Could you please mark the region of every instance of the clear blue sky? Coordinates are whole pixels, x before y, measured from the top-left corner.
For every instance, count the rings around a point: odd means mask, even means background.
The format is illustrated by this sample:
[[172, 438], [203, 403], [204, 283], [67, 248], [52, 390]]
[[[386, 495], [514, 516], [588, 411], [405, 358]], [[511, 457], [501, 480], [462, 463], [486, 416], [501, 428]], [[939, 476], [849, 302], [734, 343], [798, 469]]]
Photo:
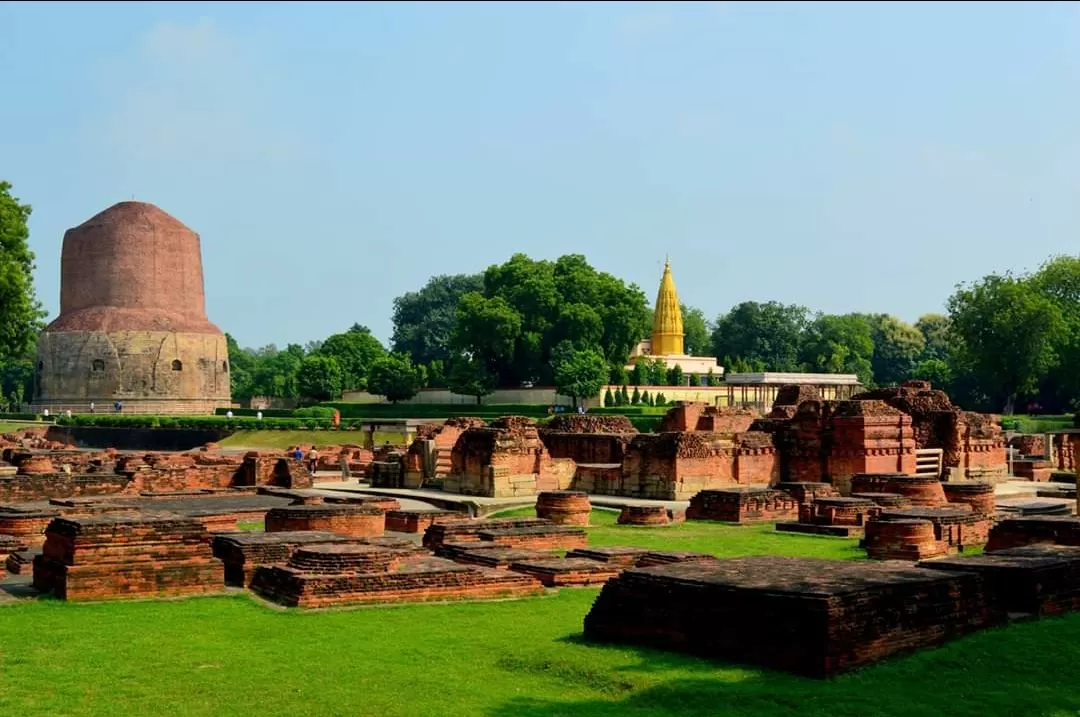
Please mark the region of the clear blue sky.
[[157, 204], [202, 234], [209, 316], [244, 345], [303, 343], [363, 322], [388, 340], [392, 300], [438, 273], [473, 272], [521, 251], [538, 258], [583, 252], [595, 266], [642, 286], [652, 300], [668, 252], [682, 300], [713, 316], [744, 300], [780, 300], [830, 312], [881, 311], [910, 320], [940, 309], [954, 285], [998, 270], [1034, 268], [1051, 254], [1077, 251], [1080, 211], [1080, 6], [1074, 3], [645, 4], [613, 3], [344, 4], [0, 4], [0, 174], [33, 209], [31, 243], [38, 256], [37, 289], [52, 317], [59, 307], [59, 254], [63, 232], [117, 201], [134, 198]]

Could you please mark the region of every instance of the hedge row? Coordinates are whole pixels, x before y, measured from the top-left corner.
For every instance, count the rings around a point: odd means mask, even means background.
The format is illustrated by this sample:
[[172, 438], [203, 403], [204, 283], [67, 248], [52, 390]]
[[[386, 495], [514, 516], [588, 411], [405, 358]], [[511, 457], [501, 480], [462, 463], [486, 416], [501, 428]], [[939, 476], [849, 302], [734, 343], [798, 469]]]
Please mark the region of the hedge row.
[[442, 419], [461, 416], [472, 416], [484, 418], [495, 418], [508, 415], [515, 415], [539, 418], [548, 416], [548, 406], [533, 404], [495, 404], [487, 405], [465, 404], [372, 404], [337, 402], [320, 403], [321, 407], [337, 408], [343, 418], [392, 419], [421, 418]]
[[264, 418], [315, 418], [332, 419], [335, 410], [331, 407], [315, 406], [306, 408], [292, 409], [267, 409], [219, 408], [215, 409], [215, 416], [224, 416], [231, 411], [234, 417], [256, 417], [260, 412]]
[[9, 413], [3, 412], [5, 413], [0, 413], [0, 421], [42, 421], [44, 417], [40, 414], [15, 412]]
[[[61, 416], [57, 418], [56, 423], [62, 426], [85, 426], [119, 428], [182, 429], [211, 429], [232, 431], [239, 430], [329, 430], [333, 428], [331, 419], [313, 418], [265, 418], [261, 420], [250, 417], [196, 416], [128, 416], [83, 414], [70, 417]], [[363, 426], [361, 421], [342, 421], [340, 430], [360, 430]]]
[[588, 413], [603, 415], [621, 415], [629, 417], [638, 416], [664, 416], [671, 408], [671, 406], [626, 405], [614, 407], [600, 407], [589, 409]]

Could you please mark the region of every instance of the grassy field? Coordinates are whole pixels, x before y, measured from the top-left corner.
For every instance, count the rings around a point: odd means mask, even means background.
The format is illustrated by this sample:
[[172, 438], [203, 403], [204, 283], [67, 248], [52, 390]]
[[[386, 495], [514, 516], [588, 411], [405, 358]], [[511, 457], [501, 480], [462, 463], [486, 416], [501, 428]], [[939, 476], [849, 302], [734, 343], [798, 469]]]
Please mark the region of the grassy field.
[[[310, 430], [286, 431], [267, 430], [263, 431], [238, 431], [220, 441], [218, 445], [228, 448], [255, 448], [284, 449], [297, 445], [309, 446], [313, 443], [318, 446], [350, 444], [360, 445], [370, 433], [355, 431], [332, 431]], [[404, 435], [377, 431], [374, 435], [377, 444], [388, 441], [394, 444], [399, 444], [405, 440]]]
[[[1052, 717], [1078, 714], [1080, 694], [1066, 674], [1080, 655], [1080, 615], [1011, 626], [858, 672], [827, 683], [641, 649], [589, 645], [580, 640], [582, 621], [598, 591], [580, 588], [541, 598], [507, 602], [401, 606], [317, 612], [270, 609], [246, 595], [173, 601], [73, 604], [44, 600], [0, 607], [0, 714], [231, 716], [421, 715], [550, 717], [705, 715], [864, 717], [871, 715], [951, 716], [1028, 715]], [[616, 527], [613, 512], [595, 511], [590, 542], [705, 551], [726, 556], [767, 553], [843, 558], [857, 557], [852, 541], [776, 534], [769, 526], [739, 527], [708, 523], [661, 528]]]

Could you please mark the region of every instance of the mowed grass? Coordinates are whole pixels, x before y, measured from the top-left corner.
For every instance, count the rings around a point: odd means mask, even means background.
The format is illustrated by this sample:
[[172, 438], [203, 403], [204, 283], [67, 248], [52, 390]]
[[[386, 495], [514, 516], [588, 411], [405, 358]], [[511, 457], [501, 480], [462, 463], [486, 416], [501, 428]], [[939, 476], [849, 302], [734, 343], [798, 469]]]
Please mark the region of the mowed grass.
[[[589, 645], [581, 640], [582, 621], [598, 591], [594, 589], [566, 589], [553, 596], [505, 602], [414, 605], [313, 612], [271, 609], [247, 595], [168, 601], [80, 604], [41, 600], [0, 607], [0, 714], [234, 716], [415, 715], [548, 717], [552, 715], [593, 716], [820, 715], [824, 717], [911, 716], [1070, 715], [1080, 710], [1080, 694], [1069, 675], [1080, 654], [1080, 615], [1010, 626], [825, 682], [636, 648]], [[594, 511], [590, 542], [705, 551], [724, 556], [767, 553], [844, 558], [859, 556], [850, 540], [774, 534], [770, 525], [737, 527], [704, 522], [666, 528], [616, 527], [614, 512]]]
[[[252, 448], [285, 449], [299, 445], [307, 447], [313, 444], [318, 446], [352, 444], [361, 446], [370, 433], [358, 431], [290, 430], [285, 431], [273, 430], [263, 430], [261, 431], [238, 431], [226, 437], [219, 442], [220, 446], [228, 448]], [[396, 444], [402, 442], [405, 437], [401, 434], [377, 432], [375, 434], [375, 440], [377, 444], [389, 441]]]

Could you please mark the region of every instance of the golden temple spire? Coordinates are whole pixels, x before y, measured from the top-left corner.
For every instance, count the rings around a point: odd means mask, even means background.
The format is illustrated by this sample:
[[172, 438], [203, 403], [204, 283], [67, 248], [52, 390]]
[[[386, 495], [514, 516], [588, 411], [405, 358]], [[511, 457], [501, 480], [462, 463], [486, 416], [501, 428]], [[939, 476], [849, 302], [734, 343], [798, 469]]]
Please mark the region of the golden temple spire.
[[669, 257], [666, 257], [664, 271], [657, 298], [654, 314], [651, 347], [651, 354], [655, 356], [674, 355], [684, 355], [684, 335], [681, 308], [671, 270]]

